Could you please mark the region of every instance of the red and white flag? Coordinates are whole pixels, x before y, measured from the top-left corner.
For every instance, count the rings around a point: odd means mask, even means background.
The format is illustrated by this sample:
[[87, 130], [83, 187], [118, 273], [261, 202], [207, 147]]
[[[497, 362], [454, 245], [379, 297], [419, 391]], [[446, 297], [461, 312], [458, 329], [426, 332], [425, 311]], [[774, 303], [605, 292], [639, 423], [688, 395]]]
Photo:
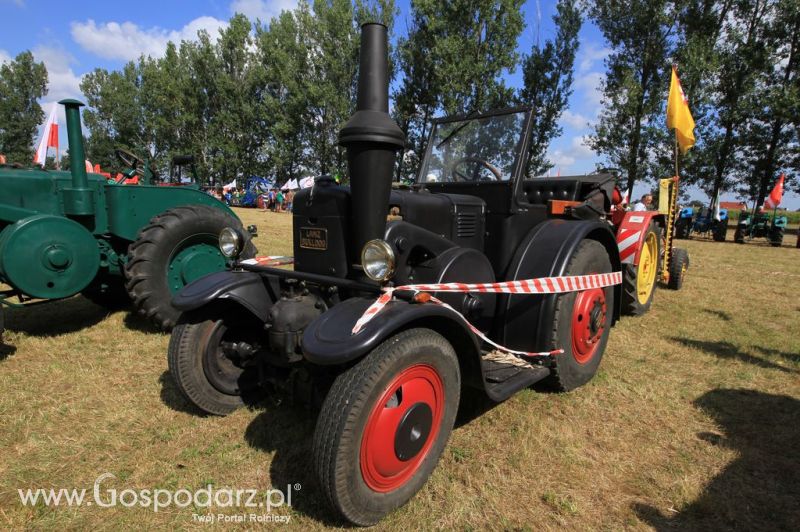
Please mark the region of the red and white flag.
[[775, 186], [769, 195], [765, 200], [765, 207], [772, 209], [776, 208], [781, 204], [784, 187], [784, 182], [785, 176], [782, 172]]
[[53, 147], [58, 152], [59, 143], [58, 138], [57, 108], [58, 104], [53, 102], [53, 106], [44, 127], [43, 133], [36, 150], [33, 161], [36, 164], [44, 166], [46, 160], [48, 148]]
[[629, 188], [624, 194], [621, 203], [622, 206], [627, 205], [630, 201], [631, 189]]

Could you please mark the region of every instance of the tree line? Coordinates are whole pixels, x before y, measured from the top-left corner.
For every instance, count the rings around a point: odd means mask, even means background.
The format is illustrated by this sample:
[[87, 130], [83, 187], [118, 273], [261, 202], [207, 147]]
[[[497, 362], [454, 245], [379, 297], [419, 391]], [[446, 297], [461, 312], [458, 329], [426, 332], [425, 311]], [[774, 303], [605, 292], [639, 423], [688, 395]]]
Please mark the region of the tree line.
[[[619, 168], [623, 188], [673, 174], [673, 138], [665, 127], [665, 107], [672, 64], [676, 64], [697, 125], [697, 144], [682, 161], [681, 176], [715, 196], [720, 188], [762, 202], [778, 171], [787, 171], [787, 185], [793, 184], [799, 166], [800, 86], [797, 75], [800, 28], [800, 3], [794, 0], [559, 0], [556, 5], [554, 36], [520, 53], [517, 45], [525, 26], [522, 0], [412, 0], [403, 38], [393, 39], [391, 112], [407, 136], [407, 148], [397, 167], [397, 178], [412, 178], [417, 172], [433, 117], [515, 105], [533, 106], [532, 135], [527, 174], [540, 176], [553, 167], [547, 148], [563, 131], [559, 122], [572, 94], [580, 29], [588, 18], [599, 28], [610, 50], [601, 87], [602, 99], [588, 142], [610, 167]], [[194, 154], [204, 182], [220, 183], [251, 175], [273, 176], [280, 182], [310, 174], [338, 173], [346, 178], [345, 154], [336, 144], [337, 133], [355, 106], [360, 23], [378, 19], [392, 31], [398, 13], [393, 0], [316, 0], [266, 22], [235, 15], [217, 36], [200, 31], [196, 40], [169, 44], [162, 58], [141, 57], [117, 70], [96, 69], [82, 78], [81, 89], [88, 105], [84, 115], [88, 158], [106, 168], [117, 168], [112, 151], [119, 146], [145, 155], [163, 170], [173, 154]], [[28, 51], [0, 67], [0, 151], [19, 161], [29, 160], [36, 128], [44, 116], [36, 101], [46, 93], [47, 72]], [[509, 88], [503, 78], [520, 68], [523, 86]]]

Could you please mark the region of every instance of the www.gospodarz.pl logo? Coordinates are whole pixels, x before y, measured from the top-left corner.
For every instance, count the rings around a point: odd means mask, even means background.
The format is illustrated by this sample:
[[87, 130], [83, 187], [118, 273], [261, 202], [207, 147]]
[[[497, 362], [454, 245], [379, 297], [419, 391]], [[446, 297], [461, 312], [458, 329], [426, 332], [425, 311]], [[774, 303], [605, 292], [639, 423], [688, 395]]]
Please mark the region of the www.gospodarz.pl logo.
[[31, 506], [42, 505], [50, 507], [66, 506], [70, 507], [97, 506], [103, 508], [123, 507], [128, 508], [148, 508], [155, 512], [169, 507], [186, 508], [236, 508], [257, 509], [268, 513], [284, 506], [292, 507], [292, 493], [301, 490], [300, 484], [288, 484], [285, 491], [280, 489], [271, 489], [264, 491], [253, 489], [214, 488], [211, 484], [193, 491], [188, 489], [169, 490], [157, 488], [153, 489], [134, 489], [130, 488], [119, 490], [113, 487], [103, 486], [104, 482], [116, 478], [112, 473], [104, 473], [96, 479], [91, 491], [84, 488], [40, 488], [18, 489], [18, 493], [23, 506]]

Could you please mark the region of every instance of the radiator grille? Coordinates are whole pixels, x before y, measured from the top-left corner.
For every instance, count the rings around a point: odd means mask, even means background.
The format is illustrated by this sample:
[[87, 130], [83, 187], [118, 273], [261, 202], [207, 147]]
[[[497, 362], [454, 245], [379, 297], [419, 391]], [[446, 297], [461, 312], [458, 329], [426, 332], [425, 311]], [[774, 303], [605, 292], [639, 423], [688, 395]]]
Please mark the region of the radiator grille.
[[456, 233], [458, 238], [467, 238], [474, 237], [476, 234], [478, 222], [478, 213], [474, 212], [457, 212], [457, 227]]

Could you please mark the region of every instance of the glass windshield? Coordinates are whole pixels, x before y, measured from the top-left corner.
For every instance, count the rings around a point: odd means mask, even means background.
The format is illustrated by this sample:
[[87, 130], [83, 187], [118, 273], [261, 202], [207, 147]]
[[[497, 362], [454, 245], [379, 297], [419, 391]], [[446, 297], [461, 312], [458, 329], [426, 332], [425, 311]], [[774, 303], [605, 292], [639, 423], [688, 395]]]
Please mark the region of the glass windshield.
[[516, 161], [518, 144], [523, 133], [527, 112], [523, 110], [518, 112], [435, 124], [426, 158], [421, 167], [420, 180], [425, 183], [448, 182], [485, 182], [506, 181], [511, 179]]

